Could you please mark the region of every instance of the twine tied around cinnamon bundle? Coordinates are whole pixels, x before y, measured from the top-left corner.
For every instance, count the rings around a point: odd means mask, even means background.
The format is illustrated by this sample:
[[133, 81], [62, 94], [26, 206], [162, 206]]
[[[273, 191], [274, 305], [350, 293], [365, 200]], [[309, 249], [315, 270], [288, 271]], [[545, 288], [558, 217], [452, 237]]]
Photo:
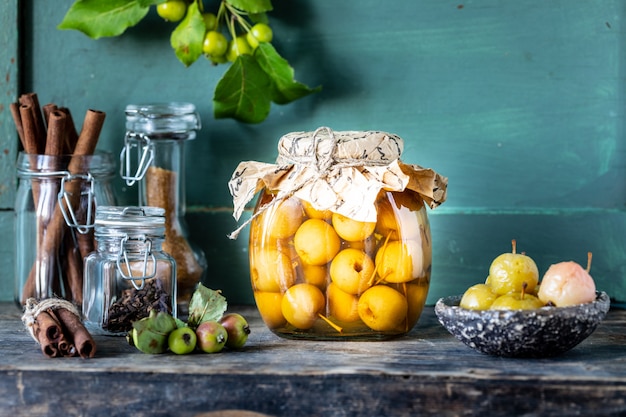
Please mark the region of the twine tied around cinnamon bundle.
[[257, 209], [253, 215], [227, 237], [235, 240], [243, 228], [268, 209], [293, 196], [309, 202], [316, 210], [329, 210], [359, 221], [375, 221], [377, 213], [375, 201], [380, 190], [395, 191], [413, 190], [419, 194], [430, 207], [435, 208], [446, 200], [447, 179], [431, 169], [402, 163], [400, 159], [403, 148], [403, 141], [398, 135], [377, 131], [346, 131], [336, 132], [327, 127], [321, 127], [312, 132], [294, 132], [283, 136], [279, 141], [279, 155], [275, 164], [250, 161], [241, 162], [231, 177], [229, 189], [233, 198], [233, 216], [238, 220], [248, 202], [264, 188], [277, 192], [273, 200]]

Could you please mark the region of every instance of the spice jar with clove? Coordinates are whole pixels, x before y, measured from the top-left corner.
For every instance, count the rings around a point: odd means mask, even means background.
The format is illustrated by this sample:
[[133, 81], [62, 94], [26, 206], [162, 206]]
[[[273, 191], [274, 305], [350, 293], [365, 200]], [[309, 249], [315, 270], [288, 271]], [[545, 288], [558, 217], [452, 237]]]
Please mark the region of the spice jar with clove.
[[162, 249], [165, 230], [165, 211], [160, 207], [133, 207], [99, 206], [96, 213], [95, 232], [97, 251], [89, 255], [85, 260], [84, 298], [82, 307], [86, 327], [92, 332], [97, 333], [125, 335], [132, 327], [132, 323], [148, 316], [151, 310], [168, 312], [176, 318], [176, 272], [174, 259]]
[[201, 280], [206, 268], [206, 259], [202, 250], [190, 241], [185, 220], [186, 205], [185, 188], [185, 142], [195, 139], [197, 130], [201, 127], [200, 118], [193, 104], [185, 103], [166, 103], [164, 104], [130, 105], [126, 106], [126, 129], [125, 144], [120, 156], [122, 176], [128, 185], [139, 184], [139, 205], [165, 208], [165, 239], [162, 250], [172, 255], [176, 262], [177, 274], [177, 302], [180, 314], [185, 316], [192, 293]]

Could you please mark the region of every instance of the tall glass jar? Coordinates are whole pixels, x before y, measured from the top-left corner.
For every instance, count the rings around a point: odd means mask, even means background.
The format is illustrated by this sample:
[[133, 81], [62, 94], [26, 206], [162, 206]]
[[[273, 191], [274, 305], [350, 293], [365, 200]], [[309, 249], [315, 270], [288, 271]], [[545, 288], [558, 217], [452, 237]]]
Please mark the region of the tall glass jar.
[[185, 103], [167, 103], [163, 104], [131, 105], [126, 106], [126, 135], [124, 148], [121, 154], [122, 176], [129, 185], [139, 182], [139, 204], [164, 208], [166, 215], [166, 237], [162, 250], [171, 254], [176, 261], [177, 269], [177, 303], [181, 314], [186, 314], [191, 296], [206, 269], [206, 259], [202, 250], [189, 241], [187, 226], [185, 220], [186, 206], [185, 183], [185, 145], [187, 141], [195, 139], [197, 130], [201, 127], [200, 118], [193, 104]]
[[249, 253], [251, 284], [257, 308], [269, 329], [279, 336], [296, 339], [347, 340], [381, 340], [408, 333], [418, 321], [427, 298], [432, 268], [432, 241], [426, 206], [433, 208], [445, 201], [447, 180], [431, 170], [399, 161], [403, 143], [398, 136], [382, 132], [335, 132], [325, 127], [313, 132], [297, 132], [283, 136], [279, 143], [279, 156], [275, 165], [243, 161], [236, 170], [229, 184], [234, 199], [236, 219], [256, 190], [263, 186], [252, 216], [245, 224], [250, 224]]
[[84, 258], [94, 250], [93, 224], [97, 206], [116, 204], [111, 182], [115, 174], [115, 161], [111, 153], [101, 152], [86, 156], [70, 155], [59, 156], [28, 154], [21, 152], [17, 159], [18, 186], [15, 203], [16, 272], [15, 277], [14, 298], [19, 307], [23, 306], [28, 298], [44, 299], [56, 296], [64, 298], [80, 306], [82, 302], [83, 268]]
[[95, 235], [97, 243], [97, 251], [89, 255], [85, 261], [85, 273], [83, 311], [86, 326], [95, 333], [116, 334], [125, 334], [132, 329], [132, 323], [148, 316], [151, 310], [168, 312], [175, 317], [177, 313], [176, 302], [176, 268], [174, 259], [162, 250], [165, 230], [165, 216], [163, 208], [151, 207], [128, 207], [100, 206], [97, 210], [95, 224]]

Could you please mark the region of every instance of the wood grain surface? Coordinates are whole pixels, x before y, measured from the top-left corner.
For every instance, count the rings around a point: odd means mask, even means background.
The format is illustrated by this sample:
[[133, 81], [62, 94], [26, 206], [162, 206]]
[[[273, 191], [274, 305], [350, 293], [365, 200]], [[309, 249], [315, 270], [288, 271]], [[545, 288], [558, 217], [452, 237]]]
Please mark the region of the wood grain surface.
[[26, 416], [66, 415], [71, 416], [191, 416], [222, 410], [247, 410], [273, 416], [485, 416], [535, 415], [548, 416], [579, 415], [612, 416], [626, 414], [626, 310], [612, 310], [592, 335], [574, 349], [559, 357], [548, 359], [505, 359], [477, 353], [452, 337], [437, 321], [432, 309], [427, 309], [416, 327], [406, 337], [384, 342], [327, 342], [286, 340], [273, 335], [263, 324], [255, 310], [249, 307], [231, 307], [249, 318], [252, 332], [247, 345], [240, 351], [224, 351], [218, 354], [162, 355], [144, 354], [127, 345], [123, 337], [96, 337], [98, 352], [94, 359], [84, 360], [77, 358], [46, 359], [22, 326], [19, 311], [13, 304], [3, 303], [0, 307], [0, 410], [7, 415]]

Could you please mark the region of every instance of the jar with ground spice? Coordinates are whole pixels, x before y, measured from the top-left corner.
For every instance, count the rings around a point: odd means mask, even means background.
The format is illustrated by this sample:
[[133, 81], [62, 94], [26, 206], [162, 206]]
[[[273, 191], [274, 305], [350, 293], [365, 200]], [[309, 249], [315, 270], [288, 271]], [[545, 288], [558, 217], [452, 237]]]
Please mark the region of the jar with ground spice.
[[125, 334], [132, 329], [132, 322], [148, 316], [151, 310], [164, 311], [177, 316], [176, 297], [176, 269], [174, 259], [162, 249], [165, 230], [165, 210], [157, 207], [133, 207], [99, 206], [96, 211], [95, 234], [97, 249], [85, 259], [85, 276], [83, 292], [84, 296], [82, 306], [86, 325], [90, 331], [107, 334]]
[[165, 208], [165, 240], [162, 248], [175, 259], [177, 272], [177, 302], [180, 314], [185, 316], [192, 293], [206, 270], [206, 259], [203, 251], [189, 240], [185, 217], [186, 208], [185, 185], [185, 142], [194, 139], [201, 126], [200, 118], [193, 103], [173, 103], [126, 106], [126, 129], [125, 144], [120, 156], [121, 162], [121, 175], [129, 186], [139, 183], [139, 205]]

